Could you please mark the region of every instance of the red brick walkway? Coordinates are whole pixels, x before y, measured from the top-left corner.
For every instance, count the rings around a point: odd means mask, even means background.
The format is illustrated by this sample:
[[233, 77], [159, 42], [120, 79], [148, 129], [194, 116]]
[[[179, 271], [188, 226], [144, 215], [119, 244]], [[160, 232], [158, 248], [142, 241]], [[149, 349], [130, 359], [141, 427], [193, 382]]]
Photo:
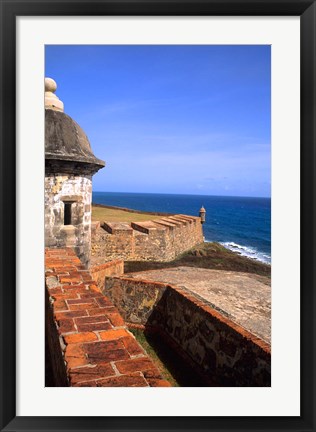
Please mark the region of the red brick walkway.
[[53, 312], [59, 334], [61, 338], [61, 347], [64, 351], [68, 379], [71, 386], [108, 387], [159, 387], [170, 386], [169, 382], [163, 379], [159, 371], [139, 345], [134, 337], [127, 329], [123, 319], [110, 300], [102, 294], [88, 271], [84, 268], [72, 249], [46, 249], [45, 253], [46, 273], [46, 284], [52, 303]]

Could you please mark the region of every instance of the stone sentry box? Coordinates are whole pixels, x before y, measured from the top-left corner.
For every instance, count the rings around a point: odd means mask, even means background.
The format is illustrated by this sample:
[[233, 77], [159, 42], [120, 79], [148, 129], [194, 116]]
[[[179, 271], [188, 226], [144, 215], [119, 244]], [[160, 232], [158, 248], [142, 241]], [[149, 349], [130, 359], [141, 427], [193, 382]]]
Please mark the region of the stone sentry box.
[[100, 169], [104, 167], [105, 163], [94, 156], [87, 136], [78, 124], [69, 116], [63, 112], [63, 104], [55, 94], [57, 86], [54, 80], [46, 77], [45, 82], [45, 247], [73, 247], [85, 267], [89, 267], [91, 246], [91, 212], [92, 190], [92, 176]]

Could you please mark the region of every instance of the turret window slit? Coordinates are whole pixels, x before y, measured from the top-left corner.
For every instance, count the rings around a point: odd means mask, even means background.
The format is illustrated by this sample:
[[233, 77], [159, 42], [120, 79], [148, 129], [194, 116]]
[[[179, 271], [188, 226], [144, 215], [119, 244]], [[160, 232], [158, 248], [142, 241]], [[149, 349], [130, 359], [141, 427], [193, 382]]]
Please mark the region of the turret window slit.
[[64, 225], [71, 225], [71, 209], [72, 203], [70, 202], [65, 202], [64, 205]]

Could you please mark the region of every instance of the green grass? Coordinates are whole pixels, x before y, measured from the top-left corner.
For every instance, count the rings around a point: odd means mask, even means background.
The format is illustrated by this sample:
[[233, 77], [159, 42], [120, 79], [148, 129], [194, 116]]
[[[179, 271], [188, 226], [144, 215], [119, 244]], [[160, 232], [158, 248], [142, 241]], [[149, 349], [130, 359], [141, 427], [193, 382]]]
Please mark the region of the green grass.
[[174, 387], [201, 387], [205, 386], [201, 378], [185, 363], [181, 357], [177, 354], [157, 335], [136, 329], [129, 329], [160, 371], [163, 377]]
[[92, 220], [95, 221], [118, 222], [134, 222], [149, 221], [162, 218], [163, 216], [153, 215], [141, 213], [131, 212], [116, 209], [94, 206], [92, 206]]
[[179, 386], [178, 382], [176, 381], [168, 369], [161, 360], [152, 346], [149, 342], [143, 331], [136, 329], [130, 329], [128, 330], [132, 332], [139, 343], [144, 349], [148, 355], [157, 367], [164, 378], [165, 379], [173, 386]]

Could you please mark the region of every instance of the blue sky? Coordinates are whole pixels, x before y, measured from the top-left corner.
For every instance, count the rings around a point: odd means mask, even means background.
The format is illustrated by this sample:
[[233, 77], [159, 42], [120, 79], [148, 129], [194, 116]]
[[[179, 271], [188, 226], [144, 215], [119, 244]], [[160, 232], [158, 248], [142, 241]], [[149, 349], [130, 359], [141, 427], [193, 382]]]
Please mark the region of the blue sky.
[[79, 123], [86, 133], [96, 156], [106, 161], [106, 167], [93, 177], [93, 191], [176, 193], [210, 195], [245, 196], [270, 196], [271, 108], [270, 46], [101, 46], [61, 46], [46, 46], [45, 75], [56, 80], [58, 86], [56, 94], [64, 103], [66, 113]]

